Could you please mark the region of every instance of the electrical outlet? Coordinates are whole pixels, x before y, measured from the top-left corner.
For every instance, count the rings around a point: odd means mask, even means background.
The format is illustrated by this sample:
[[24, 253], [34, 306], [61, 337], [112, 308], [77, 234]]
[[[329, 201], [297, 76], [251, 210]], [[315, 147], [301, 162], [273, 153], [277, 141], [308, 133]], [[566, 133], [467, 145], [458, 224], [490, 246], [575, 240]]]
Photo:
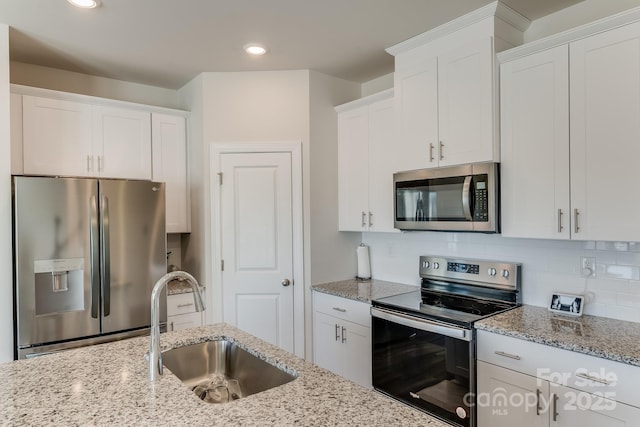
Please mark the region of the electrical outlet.
[[581, 277], [596, 277], [596, 261], [595, 257], [581, 257]]

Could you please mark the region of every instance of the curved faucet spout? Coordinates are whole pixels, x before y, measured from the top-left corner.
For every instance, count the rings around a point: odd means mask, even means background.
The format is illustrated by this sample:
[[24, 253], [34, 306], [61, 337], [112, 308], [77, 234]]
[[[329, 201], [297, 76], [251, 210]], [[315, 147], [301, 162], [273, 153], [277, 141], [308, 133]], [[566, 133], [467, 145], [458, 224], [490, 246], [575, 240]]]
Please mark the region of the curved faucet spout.
[[193, 290], [195, 303], [198, 311], [204, 311], [205, 307], [199, 284], [193, 276], [183, 271], [175, 271], [166, 274], [157, 281], [151, 293], [151, 320], [150, 343], [150, 350], [148, 354], [149, 366], [149, 377], [150, 381], [155, 381], [159, 376], [163, 374], [163, 368], [160, 348], [159, 301], [161, 292], [168, 283], [173, 280], [183, 280], [190, 284]]

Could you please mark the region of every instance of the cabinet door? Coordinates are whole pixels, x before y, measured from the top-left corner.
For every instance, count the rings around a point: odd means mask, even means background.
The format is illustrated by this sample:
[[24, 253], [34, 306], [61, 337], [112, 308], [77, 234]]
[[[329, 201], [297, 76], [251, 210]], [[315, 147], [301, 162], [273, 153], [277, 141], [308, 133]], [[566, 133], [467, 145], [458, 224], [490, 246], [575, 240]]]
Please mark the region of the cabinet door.
[[492, 37], [487, 37], [457, 48], [438, 56], [438, 87], [439, 139], [440, 143], [439, 162], [440, 166], [495, 160], [494, 148], [498, 146], [494, 144], [494, 85], [493, 76], [494, 58]]
[[362, 231], [367, 229], [368, 201], [368, 142], [369, 134], [368, 105], [340, 113], [338, 119], [339, 144], [338, 149], [338, 168], [339, 222], [339, 231]]
[[566, 239], [570, 238], [569, 149], [569, 110], [568, 47], [564, 45], [502, 64], [500, 72], [501, 106], [501, 211], [502, 234], [508, 237], [520, 237]]
[[393, 206], [394, 202], [393, 187], [393, 173], [398, 171], [395, 160], [398, 156], [394, 141], [394, 117], [393, 100], [389, 99], [369, 105], [369, 109], [368, 174], [369, 179], [368, 188], [368, 205], [369, 209], [367, 223], [370, 231], [394, 231], [394, 213]]
[[186, 129], [186, 121], [184, 117], [152, 113], [152, 151], [153, 155], [152, 180], [165, 182], [166, 200], [166, 223], [167, 233], [182, 233], [190, 232], [190, 221], [187, 150]]
[[[576, 426], [583, 427], [626, 427], [637, 426], [640, 419], [640, 409], [592, 394], [575, 390], [567, 387], [551, 385], [552, 401], [550, 412], [551, 427], [572, 427]], [[553, 401], [557, 395], [557, 400]]]
[[573, 238], [583, 240], [640, 241], [640, 205], [637, 199], [637, 184], [640, 180], [640, 169], [637, 164], [640, 157], [640, 34], [640, 23], [635, 23], [570, 43], [571, 137], [571, 197], [573, 212]]
[[351, 322], [342, 322], [341, 329], [341, 342], [344, 347], [343, 366], [343, 376], [365, 387], [372, 388], [371, 343], [371, 329]]
[[202, 325], [202, 312], [195, 312], [191, 313], [167, 317], [168, 331], [176, 331], [190, 328], [197, 327]]
[[23, 112], [23, 141], [24, 173], [39, 175], [87, 176], [93, 174], [91, 158], [92, 154], [92, 106], [87, 104], [24, 95], [22, 104]]
[[149, 112], [102, 106], [93, 106], [93, 114], [94, 152], [97, 153], [97, 163], [98, 173], [100, 177], [150, 180], [152, 175], [151, 170], [151, 124]]
[[479, 427], [540, 427], [548, 425], [549, 393], [549, 382], [531, 376], [483, 362], [478, 360], [477, 365], [477, 418]]
[[313, 330], [314, 342], [314, 363], [319, 366], [329, 370], [338, 375], [343, 375], [343, 362], [342, 357], [343, 351], [343, 347], [341, 343], [342, 330], [337, 319], [317, 311], [314, 314], [314, 326]]
[[395, 143], [396, 155], [399, 159], [398, 166], [400, 170], [409, 170], [434, 167], [438, 167], [438, 147], [439, 143], [438, 124], [438, 60], [434, 57], [426, 60], [414, 71], [396, 71], [394, 82], [398, 131]]

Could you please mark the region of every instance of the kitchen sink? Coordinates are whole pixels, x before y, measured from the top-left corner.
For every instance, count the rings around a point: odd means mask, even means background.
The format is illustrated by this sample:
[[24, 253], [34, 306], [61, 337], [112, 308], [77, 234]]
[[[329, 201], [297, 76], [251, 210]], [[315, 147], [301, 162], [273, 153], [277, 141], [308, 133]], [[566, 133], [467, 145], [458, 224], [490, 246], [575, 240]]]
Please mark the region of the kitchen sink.
[[176, 348], [162, 352], [163, 365], [170, 370], [186, 385], [204, 401], [211, 403], [223, 403], [235, 400], [288, 383], [297, 377], [263, 360], [240, 347], [235, 343], [226, 339], [220, 339]]

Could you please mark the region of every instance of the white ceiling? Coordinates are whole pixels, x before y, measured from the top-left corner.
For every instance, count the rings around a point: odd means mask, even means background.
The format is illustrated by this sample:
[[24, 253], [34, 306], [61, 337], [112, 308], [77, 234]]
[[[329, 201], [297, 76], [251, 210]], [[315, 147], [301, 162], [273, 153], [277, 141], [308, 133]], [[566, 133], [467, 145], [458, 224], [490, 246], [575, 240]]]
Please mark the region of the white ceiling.
[[[74, 8], [64, 0], [0, 0], [0, 22], [10, 25], [10, 60], [173, 89], [179, 88], [203, 71], [232, 71], [310, 69], [353, 81], [364, 82], [393, 71], [393, 59], [384, 49], [490, 3], [490, 0], [102, 0], [102, 7], [86, 10]], [[532, 20], [572, 5], [583, 0], [503, 0], [503, 2]], [[270, 52], [263, 57], [249, 58], [241, 49], [247, 42], [259, 42], [268, 46]]]

